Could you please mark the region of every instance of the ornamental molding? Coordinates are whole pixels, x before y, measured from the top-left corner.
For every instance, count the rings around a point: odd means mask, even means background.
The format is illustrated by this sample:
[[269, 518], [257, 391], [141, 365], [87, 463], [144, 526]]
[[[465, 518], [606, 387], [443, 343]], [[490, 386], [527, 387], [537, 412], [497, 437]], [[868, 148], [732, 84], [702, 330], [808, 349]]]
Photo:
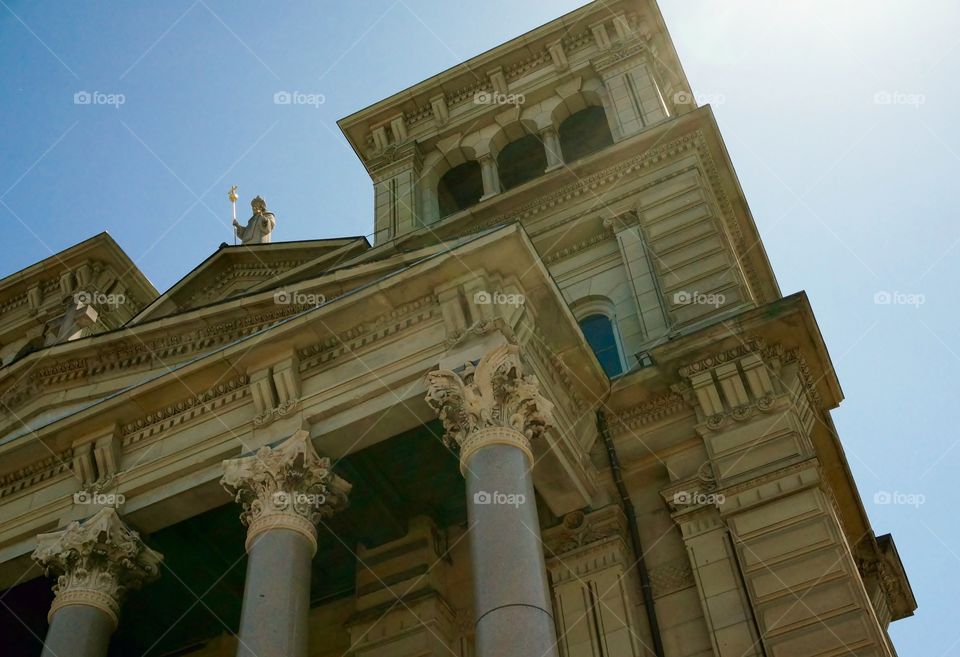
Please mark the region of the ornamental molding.
[[737, 359], [750, 353], [761, 352], [766, 349], [766, 340], [757, 336], [747, 336], [742, 343], [733, 348], [711, 355], [679, 368], [678, 373], [682, 378], [688, 379], [695, 374], [713, 369], [715, 367]]
[[233, 263], [217, 274], [213, 280], [188, 298], [186, 305], [190, 307], [201, 305], [218, 297], [222, 290], [238, 280], [251, 279], [261, 280], [284, 273], [306, 263], [308, 259], [292, 259], [288, 260], [267, 263], [263, 262], [245, 263]]
[[649, 575], [653, 598], [659, 598], [684, 589], [692, 588], [696, 585], [693, 575], [691, 565], [688, 558], [684, 557], [650, 568]]
[[546, 338], [539, 329], [534, 328], [530, 337], [523, 346], [535, 356], [545, 372], [556, 386], [565, 391], [564, 397], [570, 400], [572, 417], [580, 417], [593, 407], [578, 392], [582, 384], [559, 355], [547, 347]]
[[66, 384], [75, 385], [85, 379], [140, 368], [166, 367], [204, 353], [275, 325], [280, 321], [315, 306], [290, 305], [274, 307], [267, 311], [246, 315], [181, 333], [149, 338], [125, 337], [101, 347], [94, 356], [63, 359], [38, 369], [0, 393], [0, 405], [12, 411], [29, 399], [35, 398], [50, 388]]
[[48, 576], [56, 575], [55, 598], [49, 612], [48, 619], [60, 608], [68, 605], [81, 604], [97, 607], [109, 615], [116, 625], [125, 593], [157, 578], [163, 556], [145, 545], [137, 532], [127, 527], [113, 508], [104, 508], [92, 517], [82, 522], [74, 521], [65, 530], [38, 535], [38, 546], [32, 556]]
[[426, 374], [427, 403], [437, 414], [445, 429], [444, 441], [451, 448], [462, 448], [461, 465], [465, 464], [464, 457], [483, 446], [472, 440], [478, 431], [491, 438], [501, 435], [505, 428], [527, 446], [531, 440], [539, 438], [553, 423], [553, 404], [540, 394], [538, 378], [523, 373], [519, 347], [513, 344], [504, 344], [490, 350], [475, 364], [467, 363], [457, 372], [440, 368]]
[[[32, 283], [24, 292], [13, 295], [0, 304], [0, 316], [27, 306], [32, 316], [44, 311], [45, 302], [53, 296], [56, 300], [55, 306], [59, 307], [61, 301], [78, 289], [88, 293], [105, 292], [117, 285], [118, 279], [111, 265], [96, 259], [84, 261], [73, 267], [58, 271], [55, 278]], [[144, 305], [145, 301], [137, 296], [135, 291], [124, 286], [120, 282], [125, 300], [123, 305], [129, 307], [135, 315]], [[94, 304], [98, 309], [102, 309], [101, 305]]]
[[288, 529], [302, 534], [309, 540], [316, 552], [316, 523], [347, 506], [347, 497], [353, 486], [332, 472], [330, 459], [317, 455], [308, 431], [300, 430], [278, 445], [261, 447], [255, 454], [223, 462], [224, 474], [220, 483], [243, 509], [239, 519], [248, 527], [246, 547], [249, 552], [254, 539], [261, 533], [279, 528]]
[[407, 329], [438, 317], [440, 304], [432, 293], [398, 306], [391, 311], [325, 339], [311, 346], [297, 351], [300, 362], [300, 372], [305, 373], [321, 367], [342, 356], [352, 356], [358, 351]]
[[611, 505], [592, 512], [576, 511], [567, 514], [563, 517], [560, 525], [548, 529], [543, 532], [543, 540], [548, 552], [548, 558], [566, 558], [569, 553], [577, 551], [585, 547], [606, 542], [614, 538], [626, 545], [626, 519], [619, 506]]
[[0, 476], [0, 498], [6, 497], [33, 487], [57, 476], [72, 471], [73, 449], [69, 448], [59, 453], [55, 454], [12, 472]]
[[[703, 428], [709, 431], [720, 431], [730, 423], [748, 421], [759, 413], [769, 413], [793, 406], [801, 416], [808, 417], [811, 413], [803, 408], [808, 404], [811, 409], [823, 410], [823, 403], [810, 368], [799, 348], [786, 349], [782, 344], [768, 346], [763, 338], [749, 335], [742, 343], [730, 349], [715, 353], [678, 368], [677, 372], [683, 380], [671, 386], [672, 390], [683, 398], [687, 404], [696, 409]], [[794, 377], [799, 384], [796, 397], [791, 397]], [[795, 371], [785, 372], [785, 366], [795, 364]], [[784, 380], [785, 373], [789, 381]]]
[[595, 245], [610, 239], [614, 239], [614, 234], [605, 224], [602, 230], [587, 238], [569, 246], [558, 250], [541, 259], [543, 263], [548, 266], [574, 255]]
[[122, 445], [127, 447], [148, 438], [156, 437], [168, 430], [215, 411], [231, 403], [246, 397], [249, 393], [247, 386], [250, 378], [245, 375], [241, 375], [230, 380], [221, 383], [201, 393], [183, 399], [121, 426], [120, 430]]
[[[621, 161], [609, 167], [560, 188], [556, 191], [533, 200], [512, 211], [498, 215], [454, 234], [460, 237], [484, 231], [493, 226], [516, 221], [521, 222], [553, 209], [587, 193], [594, 194], [596, 189], [617, 183], [623, 178], [652, 167], [668, 159], [691, 152], [697, 156], [698, 163], [695, 169], [703, 172], [718, 209], [727, 237], [731, 240], [736, 256], [748, 253], [753, 244], [746, 244], [741, 228], [737, 222], [733, 204], [724, 190], [720, 172], [714, 160], [702, 129], [698, 129], [645, 151], [636, 157]], [[760, 279], [750, 258], [743, 258], [742, 263], [750, 290], [760, 290]], [[667, 174], [643, 187], [644, 190], [690, 170], [684, 170]], [[608, 204], [639, 192], [628, 192], [615, 199], [606, 199]], [[573, 221], [579, 217], [572, 217], [567, 221]]]
[[611, 413], [608, 417], [615, 435], [629, 433], [647, 425], [652, 424], [687, 411], [688, 404], [682, 395], [674, 391], [667, 391], [649, 398], [640, 404]]

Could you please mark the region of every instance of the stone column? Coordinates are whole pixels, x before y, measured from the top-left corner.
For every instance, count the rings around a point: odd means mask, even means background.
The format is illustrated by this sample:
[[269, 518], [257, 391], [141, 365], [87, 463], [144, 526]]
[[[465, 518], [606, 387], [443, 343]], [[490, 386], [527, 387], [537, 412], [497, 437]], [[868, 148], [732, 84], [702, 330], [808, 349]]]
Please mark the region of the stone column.
[[504, 344], [488, 352], [475, 367], [469, 364], [459, 373], [442, 369], [427, 374], [428, 403], [436, 410], [446, 429], [446, 441], [460, 448], [461, 470], [466, 479], [468, 514], [473, 567], [476, 657], [557, 657], [557, 643], [531, 473], [533, 462], [530, 441], [541, 436], [552, 420], [552, 404], [540, 395], [536, 378], [523, 375], [518, 347]]
[[559, 140], [557, 130], [552, 124], [543, 129], [540, 133], [541, 140], [544, 146], [547, 160], [547, 166], [544, 172], [548, 172], [562, 167], [564, 163], [561, 146]]
[[248, 561], [238, 643], [238, 657], [306, 657], [308, 645], [308, 625], [311, 561], [317, 549], [316, 523], [345, 506], [351, 485], [331, 472], [329, 459], [318, 457], [307, 431], [301, 430], [277, 446], [261, 448], [256, 454], [224, 462], [224, 474], [221, 483], [243, 508], [241, 519], [248, 528], [246, 542]]
[[481, 169], [483, 188], [483, 194], [480, 200], [485, 200], [495, 195], [500, 193], [501, 189], [496, 161], [489, 153], [479, 157]]
[[48, 614], [49, 627], [41, 657], [106, 657], [110, 638], [116, 628], [124, 593], [158, 577], [162, 555], [145, 546], [137, 533], [126, 526], [113, 508], [105, 508], [84, 522], [73, 522], [65, 530], [40, 535], [33, 556], [48, 576], [56, 574], [55, 597]]

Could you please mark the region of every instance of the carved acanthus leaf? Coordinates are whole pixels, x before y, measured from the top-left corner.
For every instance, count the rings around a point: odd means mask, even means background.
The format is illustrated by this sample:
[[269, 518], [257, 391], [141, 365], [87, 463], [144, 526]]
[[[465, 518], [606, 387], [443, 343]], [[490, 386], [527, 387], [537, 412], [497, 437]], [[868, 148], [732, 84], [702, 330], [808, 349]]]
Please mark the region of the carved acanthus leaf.
[[220, 482], [243, 508], [240, 518], [248, 526], [262, 518], [278, 514], [291, 514], [307, 520], [313, 525], [347, 505], [347, 496], [352, 486], [332, 472], [330, 458], [317, 456], [308, 432], [301, 430], [276, 447], [263, 446], [253, 455], [224, 462], [224, 475]]
[[494, 348], [475, 365], [468, 363], [459, 373], [449, 370], [436, 370], [427, 375], [427, 403], [436, 411], [446, 430], [446, 439], [451, 446], [460, 446], [471, 432], [490, 427], [508, 427], [520, 432], [528, 439], [540, 437], [553, 420], [553, 404], [540, 394], [536, 376], [524, 375], [517, 345], [507, 344]]
[[62, 600], [69, 598], [98, 598], [115, 616], [126, 591], [138, 588], [158, 576], [162, 555], [146, 546], [137, 533], [126, 526], [113, 508], [105, 508], [83, 523], [74, 521], [64, 530], [40, 535], [33, 557], [43, 568], [46, 574], [59, 576], [52, 591]]

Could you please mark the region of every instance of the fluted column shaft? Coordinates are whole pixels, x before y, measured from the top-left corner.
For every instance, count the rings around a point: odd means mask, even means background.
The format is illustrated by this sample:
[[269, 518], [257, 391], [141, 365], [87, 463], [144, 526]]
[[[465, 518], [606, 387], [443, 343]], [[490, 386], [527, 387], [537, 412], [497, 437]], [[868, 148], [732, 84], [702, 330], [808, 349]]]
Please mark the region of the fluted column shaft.
[[331, 472], [329, 459], [317, 456], [307, 431], [299, 431], [275, 448], [264, 447], [254, 455], [224, 462], [225, 473], [221, 483], [244, 508], [241, 518], [248, 527], [246, 543], [248, 559], [237, 651], [238, 657], [306, 657], [308, 648], [309, 601], [312, 559], [317, 549], [316, 522], [345, 506], [350, 485]]
[[131, 530], [122, 522], [114, 509], [106, 507], [84, 522], [74, 522], [62, 531], [40, 535], [33, 557], [49, 575], [56, 574], [55, 597], [48, 614], [49, 626], [41, 657], [106, 657], [111, 636], [117, 626], [120, 608], [126, 591], [137, 588], [157, 577], [162, 556], [145, 545], [136, 532]]
[[473, 567], [476, 657], [557, 657], [557, 642], [532, 479], [533, 458], [529, 439], [539, 437], [552, 421], [552, 404], [540, 395], [536, 378], [523, 375], [517, 346], [505, 345], [493, 349], [474, 367], [468, 364], [461, 373], [441, 369], [427, 375], [428, 402], [438, 413], [447, 431], [447, 440], [460, 448], [461, 468], [466, 480], [470, 542]]

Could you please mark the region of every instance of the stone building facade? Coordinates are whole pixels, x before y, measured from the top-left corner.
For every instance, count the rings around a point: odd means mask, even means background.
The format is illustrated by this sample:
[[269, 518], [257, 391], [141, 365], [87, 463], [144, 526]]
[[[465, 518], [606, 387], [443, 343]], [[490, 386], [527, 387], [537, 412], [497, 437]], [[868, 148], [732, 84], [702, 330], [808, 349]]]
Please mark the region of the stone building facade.
[[108, 235], [99, 235], [0, 281], [0, 654], [13, 656], [143, 655], [341, 657], [774, 657], [896, 654], [886, 628], [917, 607], [892, 539], [871, 528], [830, 416], [843, 396], [807, 297], [781, 294], [710, 108], [697, 106], [654, 0], [599, 0], [339, 121], [374, 183], [374, 243], [360, 237], [222, 247], [168, 291], [160, 295]]

